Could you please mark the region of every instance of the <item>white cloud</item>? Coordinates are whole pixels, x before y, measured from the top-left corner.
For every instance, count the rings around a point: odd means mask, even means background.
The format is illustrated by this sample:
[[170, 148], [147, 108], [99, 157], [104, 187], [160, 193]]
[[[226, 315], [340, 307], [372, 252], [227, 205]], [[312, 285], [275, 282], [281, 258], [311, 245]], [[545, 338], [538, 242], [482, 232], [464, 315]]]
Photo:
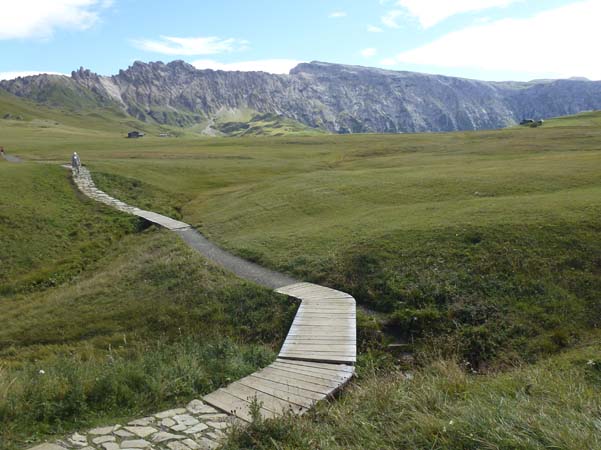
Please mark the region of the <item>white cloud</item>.
[[383, 29], [377, 26], [372, 25], [368, 25], [367, 30], [369, 32], [375, 33], [379, 33], [383, 32]]
[[394, 58], [385, 58], [380, 61], [380, 64], [384, 66], [393, 66], [398, 64], [398, 61]]
[[426, 28], [431, 27], [448, 18], [463, 13], [480, 11], [497, 7], [505, 7], [522, 0], [420, 0], [398, 0], [398, 5], [405, 8], [409, 14], [417, 18], [422, 26]]
[[22, 77], [32, 76], [42, 74], [57, 75], [61, 75], [66, 76], [68, 75], [56, 72], [36, 71], [13, 71], [11, 72], [0, 72], [0, 80], [10, 80]]
[[0, 4], [0, 40], [27, 38], [48, 38], [53, 35], [54, 30], [60, 28], [80, 30], [85, 30], [98, 22], [101, 10], [108, 7], [112, 4], [112, 0], [28, 0], [6, 1], [2, 0]]
[[344, 11], [335, 11], [329, 14], [330, 19], [331, 18], [340, 18], [348, 16], [346, 15], [348, 14]]
[[381, 17], [381, 22], [386, 26], [390, 28], [400, 28], [400, 25], [398, 23], [398, 19], [403, 16], [403, 12], [399, 10], [391, 10]]
[[601, 20], [601, 2], [597, 0], [586, 0], [549, 10], [525, 19], [504, 19], [450, 33], [426, 45], [401, 53], [396, 58], [398, 62], [456, 68], [473, 68], [483, 70], [513, 72], [539, 76], [567, 77], [576, 75], [601, 80], [601, 59], [597, 57], [600, 34], [599, 27]]
[[361, 50], [360, 54], [365, 57], [372, 57], [376, 55], [377, 51], [375, 48], [366, 48], [362, 50]]
[[208, 69], [228, 71], [260, 71], [277, 74], [288, 74], [290, 70], [299, 64], [304, 61], [284, 59], [271, 59], [267, 60], [246, 61], [231, 63], [222, 63], [211, 60], [203, 60], [193, 61], [192, 64], [198, 69]]
[[205, 37], [188, 37], [184, 38], [180, 37], [164, 36], [160, 36], [160, 40], [141, 39], [133, 40], [133, 44], [142, 50], [169, 55], [185, 55], [189, 56], [200, 55], [206, 55], [230, 52], [236, 50], [241, 50], [246, 49], [249, 41], [240, 40], [232, 38], [224, 39], [215, 36]]

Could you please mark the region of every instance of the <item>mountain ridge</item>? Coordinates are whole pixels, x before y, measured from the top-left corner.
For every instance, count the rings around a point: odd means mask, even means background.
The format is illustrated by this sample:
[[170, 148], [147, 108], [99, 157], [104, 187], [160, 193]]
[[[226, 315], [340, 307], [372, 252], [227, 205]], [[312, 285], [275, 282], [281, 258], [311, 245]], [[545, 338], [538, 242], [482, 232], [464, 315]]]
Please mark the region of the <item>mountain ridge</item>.
[[195, 127], [207, 134], [213, 134], [222, 118], [243, 111], [280, 116], [310, 127], [337, 133], [382, 132], [386, 133], [456, 131], [502, 128], [528, 117], [545, 118], [567, 115], [601, 108], [601, 83], [578, 78], [521, 82], [494, 82], [405, 71], [397, 71], [316, 61], [299, 64], [287, 74], [277, 75], [264, 72], [234, 72], [206, 69], [200, 70], [180, 59], [168, 63], [139, 61], [111, 76], [102, 76], [83, 68], [72, 72], [71, 77], [55, 75], [39, 75], [0, 82], [0, 88], [18, 96], [54, 107], [65, 107], [77, 110], [98, 107], [114, 107], [143, 122], [177, 126], [185, 128]]

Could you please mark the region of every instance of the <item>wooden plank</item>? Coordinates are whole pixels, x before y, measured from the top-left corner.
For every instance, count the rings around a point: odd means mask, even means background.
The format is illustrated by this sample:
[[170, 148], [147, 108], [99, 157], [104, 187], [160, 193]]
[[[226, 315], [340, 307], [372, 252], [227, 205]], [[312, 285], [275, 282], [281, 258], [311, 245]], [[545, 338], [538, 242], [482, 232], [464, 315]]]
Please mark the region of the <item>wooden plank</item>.
[[331, 380], [337, 382], [337, 384], [345, 383], [350, 377], [348, 373], [344, 372], [334, 372], [316, 368], [312, 368], [276, 362], [269, 367], [271, 367], [290, 372], [302, 374], [309, 375], [326, 380]]
[[323, 341], [327, 342], [330, 341], [335, 342], [352, 343], [356, 343], [356, 337], [353, 333], [349, 333], [338, 335], [327, 333], [327, 330], [320, 334], [318, 333], [309, 334], [311, 333], [303, 333], [289, 334], [285, 341], [291, 340], [292, 341]]
[[353, 298], [350, 294], [344, 292], [338, 291], [332, 289], [321, 287], [317, 287], [313, 286], [311, 287], [302, 287], [291, 289], [287, 289], [283, 288], [278, 290], [278, 292], [285, 293], [288, 295], [295, 296], [317, 297], [324, 298], [338, 298], [342, 299]]
[[278, 288], [276, 292], [292, 296], [322, 297], [339, 298], [352, 298], [352, 296], [344, 292], [329, 288], [324, 287], [319, 285], [298, 283], [294, 285]]
[[330, 389], [335, 389], [339, 384], [337, 380], [329, 380], [322, 378], [296, 372], [288, 370], [284, 370], [280, 368], [270, 365], [265, 369], [261, 371], [261, 373], [268, 374], [273, 374], [280, 377], [288, 379], [293, 379], [304, 382], [320, 385]]
[[356, 306], [353, 304], [329, 304], [325, 302], [314, 303], [310, 304], [303, 300], [298, 310], [301, 311], [311, 310], [322, 311], [347, 312], [356, 312]]
[[356, 362], [356, 356], [352, 355], [342, 354], [329, 354], [325, 353], [313, 352], [281, 352], [278, 356], [282, 358], [295, 359], [300, 360], [320, 362], [343, 363], [349, 363], [351, 364]]
[[317, 332], [317, 329], [315, 333], [303, 332], [304, 328], [300, 328], [292, 333], [288, 334], [287, 339], [298, 340], [342, 340], [346, 342], [356, 341], [356, 336], [354, 330], [347, 330], [347, 332], [340, 332], [336, 334], [332, 333], [328, 333], [326, 329], [321, 332]]
[[342, 315], [349, 315], [356, 316], [355, 307], [327, 307], [329, 308], [321, 307], [312, 307], [302, 307], [297, 310], [297, 314], [309, 314]]
[[281, 352], [307, 352], [311, 353], [316, 352], [321, 352], [355, 355], [355, 350], [356, 346], [353, 344], [318, 344], [296, 343], [289, 343], [282, 346]]
[[171, 230], [181, 229], [190, 227], [190, 225], [170, 218], [150, 211], [141, 210], [136, 212], [136, 215], [152, 222], [160, 225]]
[[303, 326], [323, 326], [328, 327], [332, 326], [352, 328], [355, 323], [355, 319], [306, 319], [301, 317], [294, 320], [292, 324], [296, 327]]
[[329, 362], [338, 362], [343, 363], [354, 362], [356, 355], [351, 352], [345, 352], [341, 351], [337, 353], [329, 352], [310, 351], [310, 350], [297, 351], [291, 350], [284, 350], [279, 353], [279, 356], [283, 358], [291, 358], [302, 359], [310, 361]]
[[279, 384], [270, 382], [257, 378], [245, 377], [237, 382], [246, 386], [260, 391], [294, 404], [307, 408], [311, 408], [315, 403], [323, 398], [323, 395], [316, 398], [309, 398], [290, 391], [291, 390], [284, 390]]
[[301, 342], [285, 341], [282, 347], [313, 347], [317, 350], [328, 349], [331, 351], [352, 349], [353, 351], [356, 349], [356, 345], [354, 343], [344, 342], [323, 342], [319, 341], [305, 342]]
[[341, 371], [334, 371], [330, 369], [325, 369], [306, 365], [302, 366], [293, 364], [295, 360], [279, 360], [272, 364], [272, 366], [282, 369], [282, 370], [295, 371], [299, 373], [304, 373], [323, 378], [336, 380], [339, 382], [346, 382], [352, 375], [352, 373]]
[[249, 403], [250, 404], [255, 399], [262, 404], [262, 408], [269, 410], [278, 415], [285, 414], [289, 412], [300, 414], [308, 410], [306, 407], [297, 405], [265, 393], [253, 388], [248, 387], [240, 383], [235, 382], [225, 388], [228, 393]]
[[314, 338], [318, 339], [323, 338], [336, 338], [343, 339], [356, 340], [355, 334], [353, 330], [346, 330], [344, 329], [334, 330], [328, 334], [328, 330], [323, 328], [317, 329], [309, 327], [300, 327], [296, 328], [289, 333], [288, 337], [297, 339], [302, 338]]
[[336, 308], [341, 307], [351, 307], [356, 306], [356, 302], [353, 300], [339, 301], [341, 300], [331, 300], [322, 298], [320, 299], [301, 299], [303, 303], [307, 306], [328, 307]]
[[[203, 397], [203, 400], [208, 404], [248, 422], [252, 421], [252, 417], [249, 408], [251, 404], [232, 395], [223, 389], [219, 389]], [[270, 418], [276, 417], [276, 414], [261, 407], [260, 412], [263, 417]]]
[[355, 327], [351, 325], [347, 324], [340, 324], [322, 323], [318, 324], [314, 323], [309, 323], [305, 322], [295, 323], [291, 326], [291, 331], [302, 331], [307, 333], [323, 331], [333, 334], [336, 332], [339, 332], [351, 334], [356, 332]]
[[331, 392], [331, 388], [323, 385], [304, 381], [284, 375], [275, 371], [267, 369], [264, 369], [255, 373], [251, 376], [284, 385], [302, 389], [306, 391], [309, 391], [326, 396]]
[[336, 318], [343, 318], [356, 319], [356, 313], [352, 311], [338, 310], [331, 310], [309, 309], [303, 309], [297, 311], [297, 316], [320, 316]]
[[299, 344], [318, 345], [351, 345], [356, 348], [356, 340], [349, 338], [330, 338], [326, 337], [316, 338], [289, 337], [285, 341], [283, 345]]
[[[245, 378], [254, 381], [261, 382], [274, 388], [286, 393], [292, 394], [297, 396], [304, 397], [309, 400], [319, 401], [325, 397], [323, 393], [293, 385], [289, 383], [276, 381], [257, 375], [257, 373], [254, 373]], [[249, 385], [246, 382], [242, 384]]]
[[336, 320], [343, 321], [346, 323], [349, 321], [356, 321], [356, 316], [343, 313], [338, 314], [334, 313], [323, 314], [312, 312], [314, 313], [301, 312], [296, 315], [295, 319], [302, 320], [300, 319], [306, 320], [310, 320], [314, 319], [321, 320]]
[[275, 361], [289, 364], [297, 365], [316, 368], [320, 368], [324, 370], [332, 370], [337, 372], [342, 371], [353, 374], [355, 371], [355, 367], [344, 364], [319, 363], [313, 362], [306, 362], [283, 360], [279, 358]]
[[307, 348], [305, 349], [301, 349], [296, 347], [292, 347], [284, 349], [282, 349], [280, 353], [297, 353], [301, 354], [304, 352], [310, 353], [339, 354], [343, 355], [350, 354], [355, 355], [355, 347], [351, 345], [352, 349], [335, 349], [329, 350], [326, 346], [319, 349], [311, 349]]
[[355, 303], [355, 299], [351, 296], [342, 296], [316, 292], [314, 293], [307, 293], [287, 294], [289, 296], [312, 302], [321, 303], [331, 303], [350, 304]]

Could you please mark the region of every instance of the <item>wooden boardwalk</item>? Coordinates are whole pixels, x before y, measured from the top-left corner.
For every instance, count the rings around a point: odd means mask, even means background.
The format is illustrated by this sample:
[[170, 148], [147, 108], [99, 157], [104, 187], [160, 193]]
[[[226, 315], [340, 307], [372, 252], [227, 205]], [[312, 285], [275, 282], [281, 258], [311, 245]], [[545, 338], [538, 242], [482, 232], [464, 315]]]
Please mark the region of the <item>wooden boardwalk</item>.
[[262, 405], [261, 416], [272, 417], [288, 412], [302, 414], [310, 408], [318, 401], [332, 395], [349, 381], [355, 371], [353, 365], [356, 361], [356, 314], [354, 298], [346, 293], [311, 283], [296, 283], [276, 290], [276, 292], [303, 300], [281, 349], [277, 361], [262, 370], [235, 382], [204, 397], [204, 401], [243, 420], [250, 420], [250, 404], [255, 399]]
[[132, 214], [176, 232], [192, 247], [208, 258], [228, 268], [241, 277], [275, 289], [279, 293], [301, 300], [301, 304], [276, 361], [265, 368], [205, 396], [203, 401], [244, 421], [251, 421], [251, 404], [256, 400], [260, 406], [259, 411], [262, 417], [272, 418], [287, 413], [302, 414], [312, 407], [315, 403], [332, 395], [349, 381], [353, 375], [356, 358], [356, 316], [355, 299], [346, 293], [311, 283], [296, 282], [290, 278], [241, 259], [207, 243], [205, 239], [196, 235], [189, 225], [165, 216], [131, 206], [111, 197], [96, 187], [87, 169], [82, 168], [81, 175], [73, 177], [80, 190], [89, 197], [127, 213]]
[[[80, 170], [80, 176], [73, 177], [79, 189], [85, 194], [93, 199], [108, 205], [122, 211], [139, 217], [173, 231], [177, 230], [188, 229], [190, 225], [156, 213], [131, 206], [110, 196], [96, 187], [88, 170], [84, 166]], [[64, 167], [71, 169], [71, 166], [66, 165]]]
[[311, 283], [298, 283], [275, 290], [277, 292], [303, 300], [302, 301], [279, 355], [282, 358], [329, 363], [355, 364], [356, 360], [356, 318], [355, 299], [346, 293]]

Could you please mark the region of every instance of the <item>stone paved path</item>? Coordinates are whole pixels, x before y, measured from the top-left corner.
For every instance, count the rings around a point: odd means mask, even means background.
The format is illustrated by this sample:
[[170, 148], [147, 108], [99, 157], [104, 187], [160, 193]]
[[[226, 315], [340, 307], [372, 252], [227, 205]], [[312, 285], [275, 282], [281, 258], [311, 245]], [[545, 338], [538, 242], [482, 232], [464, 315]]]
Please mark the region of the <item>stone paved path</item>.
[[219, 446], [218, 442], [225, 436], [225, 431], [236, 421], [235, 417], [223, 413], [199, 400], [194, 400], [185, 407], [163, 411], [150, 416], [135, 420], [123, 425], [119, 424], [91, 429], [83, 433], [75, 433], [53, 444], [48, 443], [37, 446], [31, 450], [62, 450], [66, 449], [91, 450], [149, 449], [174, 450], [200, 450], [213, 449]]
[[243, 424], [252, 420], [251, 405], [258, 401], [260, 415], [267, 418], [277, 417], [287, 413], [303, 414], [317, 402], [337, 392], [353, 377], [356, 358], [356, 322], [354, 298], [346, 293], [310, 283], [303, 283], [230, 254], [211, 243], [185, 223], [128, 205], [97, 189], [88, 170], [83, 167], [74, 180], [80, 190], [89, 197], [124, 212], [138, 216], [175, 232], [192, 248], [202, 253], [205, 257], [230, 270], [242, 278], [273, 289], [277, 292], [298, 299], [302, 302], [277, 360], [269, 366], [190, 403], [186, 407], [162, 412], [123, 425], [119, 424], [74, 434], [53, 444], [45, 443], [31, 450], [130, 450], [134, 449], [165, 450], [191, 450], [216, 448], [230, 426], [236, 423]]

